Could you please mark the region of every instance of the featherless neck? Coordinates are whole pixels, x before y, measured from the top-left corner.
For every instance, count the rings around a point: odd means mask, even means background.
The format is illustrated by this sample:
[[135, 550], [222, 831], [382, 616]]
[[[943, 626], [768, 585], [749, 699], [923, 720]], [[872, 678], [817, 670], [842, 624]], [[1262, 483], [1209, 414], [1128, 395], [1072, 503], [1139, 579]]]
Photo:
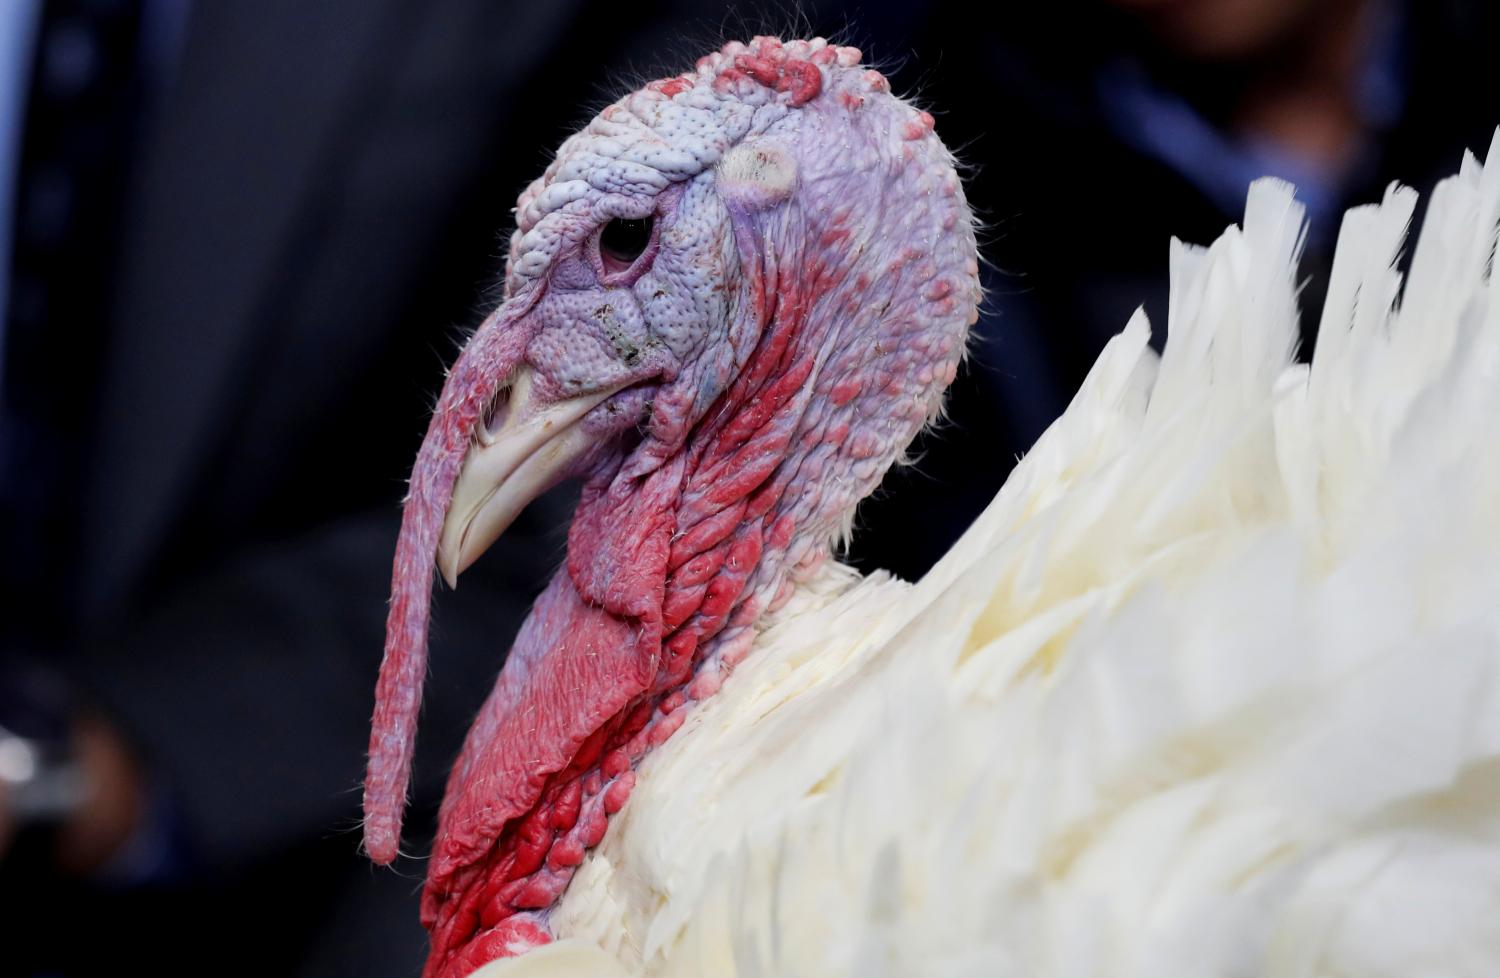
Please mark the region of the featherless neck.
[[[566, 458], [590, 473], [569, 531], [567, 561], [533, 607], [451, 774], [423, 899], [423, 921], [434, 937], [427, 975], [449, 977], [547, 940], [547, 913], [634, 787], [636, 765], [674, 732], [750, 650], [762, 615], [784, 603], [848, 531], [856, 507], [940, 406], [980, 300], [973, 228], [951, 157], [933, 133], [933, 117], [894, 98], [880, 73], [859, 68], [857, 50], [761, 38], [703, 59], [693, 74], [666, 80], [612, 106], [572, 141], [521, 201], [506, 303], [480, 328], [453, 370], [416, 467], [395, 569], [388, 649], [373, 732], [367, 835], [376, 858], [393, 858], [422, 672], [432, 554], [461, 571], [471, 534], [499, 533], [509, 509]], [[620, 221], [646, 226], [639, 251], [603, 243]], [[516, 380], [503, 409], [486, 408], [523, 365], [536, 386]], [[639, 201], [619, 189], [656, 187]]]
[[[715, 691], [723, 675], [748, 651], [759, 616], [787, 601], [795, 585], [828, 558], [838, 540], [848, 534], [856, 507], [940, 408], [942, 392], [953, 379], [971, 316], [955, 315], [963, 302], [972, 310], [977, 293], [977, 268], [970, 252], [946, 243], [968, 237], [967, 211], [951, 170], [922, 191], [931, 206], [897, 219], [927, 245], [889, 243], [890, 216], [796, 198], [740, 242], [747, 312], [758, 324], [759, 340], [736, 378], [687, 435], [679, 451], [670, 548], [666, 558], [661, 622], [665, 636], [657, 692], [675, 689], [692, 677], [687, 697], [696, 700]], [[587, 510], [610, 496], [602, 481], [597, 494], [586, 492], [571, 540], [579, 551], [599, 553], [598, 520]], [[803, 192], [811, 197], [832, 191], [826, 179]], [[961, 219], [964, 234], [949, 234]]]

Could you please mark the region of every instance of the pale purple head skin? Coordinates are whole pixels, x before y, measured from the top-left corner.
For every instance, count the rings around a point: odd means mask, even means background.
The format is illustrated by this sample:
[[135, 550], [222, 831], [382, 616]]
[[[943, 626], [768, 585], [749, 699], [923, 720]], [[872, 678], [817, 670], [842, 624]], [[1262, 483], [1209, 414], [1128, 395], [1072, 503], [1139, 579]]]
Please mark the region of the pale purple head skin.
[[[690, 73], [652, 83], [608, 108], [562, 146], [553, 165], [520, 196], [502, 306], [479, 328], [452, 370], [416, 464], [395, 565], [387, 644], [372, 732], [366, 795], [366, 847], [378, 863], [396, 856], [425, 657], [433, 559], [456, 521], [449, 504], [475, 478], [497, 396], [527, 375], [527, 410], [579, 418], [547, 444], [574, 446], [525, 484], [524, 497], [567, 474], [586, 480], [563, 566], [534, 607], [451, 775], [423, 902], [423, 920], [434, 936], [428, 975], [456, 975], [547, 940], [546, 914], [629, 793], [640, 758], [676, 730], [694, 701], [710, 695], [751, 648], [758, 619], [829, 555], [862, 499], [939, 407], [981, 300], [973, 225], [950, 154], [933, 133], [933, 118], [893, 96], [881, 74], [859, 66], [860, 52], [826, 43], [758, 38], [708, 55]], [[613, 257], [598, 242], [611, 219], [653, 220], [651, 242], [633, 262]]]

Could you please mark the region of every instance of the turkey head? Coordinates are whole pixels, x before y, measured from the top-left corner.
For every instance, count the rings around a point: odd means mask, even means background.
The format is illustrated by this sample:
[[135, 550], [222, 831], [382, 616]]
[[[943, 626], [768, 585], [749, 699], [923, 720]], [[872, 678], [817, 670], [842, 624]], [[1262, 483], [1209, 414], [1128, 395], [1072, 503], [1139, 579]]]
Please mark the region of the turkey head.
[[433, 940], [427, 975], [455, 976], [548, 940], [547, 912], [630, 793], [641, 758], [679, 728], [694, 701], [710, 696], [753, 646], [760, 617], [778, 606], [848, 531], [854, 508], [938, 408], [981, 298], [972, 221], [949, 153], [933, 133], [933, 117], [902, 102], [852, 48], [763, 38], [727, 45], [680, 76], [657, 81], [615, 103], [562, 145], [553, 164], [519, 198], [502, 305], [478, 328], [450, 372], [413, 471], [398, 548], [365, 792], [365, 843], [372, 860], [389, 863], [397, 851], [425, 662], [433, 569], [453, 583], [534, 496], [568, 476], [585, 482], [562, 566], [532, 609], [450, 776], [423, 898], [422, 919]]

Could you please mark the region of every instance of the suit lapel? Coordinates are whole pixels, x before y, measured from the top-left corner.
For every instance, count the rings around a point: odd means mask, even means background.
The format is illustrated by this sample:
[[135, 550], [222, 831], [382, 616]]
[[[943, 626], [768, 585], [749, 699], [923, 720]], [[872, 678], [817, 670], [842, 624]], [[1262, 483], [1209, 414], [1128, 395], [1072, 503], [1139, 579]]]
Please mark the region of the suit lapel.
[[368, 56], [391, 28], [398, 0], [344, 0], [312, 4], [301, 0], [216, 0], [195, 5], [179, 67], [144, 138], [125, 217], [116, 310], [103, 372], [94, 467], [85, 505], [84, 612], [94, 615], [114, 609], [141, 581], [216, 438], [231, 424], [235, 413], [233, 373], [252, 349], [262, 297], [285, 269], [285, 256], [309, 205], [308, 187], [339, 151], [340, 120], [356, 107], [363, 87], [373, 78]]

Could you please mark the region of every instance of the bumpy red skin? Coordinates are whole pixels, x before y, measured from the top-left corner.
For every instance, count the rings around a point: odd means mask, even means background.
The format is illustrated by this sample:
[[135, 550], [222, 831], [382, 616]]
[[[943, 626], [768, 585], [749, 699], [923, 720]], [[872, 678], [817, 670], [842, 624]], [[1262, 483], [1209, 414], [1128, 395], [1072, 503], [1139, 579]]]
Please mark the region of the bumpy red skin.
[[[765, 160], [791, 159], [797, 172], [795, 191], [754, 167], [716, 173], [688, 166], [653, 197], [664, 235], [702, 230], [704, 215], [718, 215], [725, 246], [686, 251], [672, 280], [673, 248], [662, 244], [661, 277], [633, 285], [646, 313], [612, 321], [610, 343], [635, 328], [668, 336], [643, 358], [634, 346], [583, 371], [597, 385], [639, 377], [651, 407], [647, 439], [632, 450], [598, 457], [570, 529], [567, 561], [532, 610], [450, 777], [423, 902], [423, 920], [434, 940], [426, 974], [453, 978], [548, 940], [546, 914], [632, 789], [639, 760], [680, 726], [693, 701], [708, 696], [749, 649], [757, 619], [786, 598], [795, 579], [822, 561], [854, 508], [934, 410], [953, 373], [980, 296], [968, 211], [948, 156], [932, 134], [932, 117], [893, 99], [879, 74], [856, 68], [857, 51], [759, 37], [700, 61], [697, 73], [657, 82], [602, 114], [589, 131], [615, 140], [629, 119], [710, 92], [731, 119], [739, 101], [761, 106], [758, 125], [730, 121], [715, 154], [742, 140], [763, 140]], [[587, 232], [615, 207], [549, 189], [570, 174], [569, 144], [522, 200], [506, 305], [477, 333], [450, 376], [416, 466], [398, 553], [366, 790], [367, 846], [377, 862], [394, 858], [422, 674], [433, 554], [454, 480], [484, 405], [523, 358], [559, 388], [608, 342], [578, 333], [574, 305], [607, 293], [609, 316], [627, 297], [588, 289]], [[708, 303], [709, 318], [684, 331], [677, 312], [651, 314], [650, 298], [687, 286], [734, 294]]]
[[[792, 412], [777, 410], [801, 390], [794, 378], [808, 371], [795, 368], [758, 386], [773, 417], [757, 429], [697, 441], [679, 460], [658, 470], [630, 495], [618, 500], [596, 486], [581, 503], [570, 532], [569, 563], [542, 595], [514, 647], [508, 670], [525, 679], [491, 702], [450, 783], [445, 824], [477, 824], [495, 811], [495, 793], [478, 790], [482, 779], [512, 787], [507, 809], [517, 809], [494, 840], [455, 832], [439, 843], [424, 904], [424, 922], [433, 929], [433, 945], [458, 948], [455, 973], [536, 942], [535, 918], [516, 915], [549, 907], [558, 899], [587, 848], [597, 844], [634, 784], [633, 766], [680, 724], [690, 703], [685, 688], [709, 641], [724, 630], [765, 550], [777, 491], [768, 481], [773, 459], [784, 457]], [[776, 342], [759, 349], [753, 367], [779, 361]], [[479, 942], [467, 944], [470, 935], [510, 922]], [[737, 388], [756, 388], [749, 372]], [[546, 704], [545, 710], [528, 711], [526, 703]], [[489, 851], [475, 860], [475, 844]], [[757, 464], [735, 465], [749, 455]]]

